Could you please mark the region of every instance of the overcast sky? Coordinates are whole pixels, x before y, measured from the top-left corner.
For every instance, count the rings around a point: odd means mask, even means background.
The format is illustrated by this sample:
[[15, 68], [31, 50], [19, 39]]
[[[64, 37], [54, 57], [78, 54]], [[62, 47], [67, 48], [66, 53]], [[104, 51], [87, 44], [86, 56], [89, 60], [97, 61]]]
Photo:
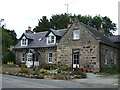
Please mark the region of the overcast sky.
[[[108, 16], [114, 23], [118, 24], [118, 1], [120, 0], [0, 0], [0, 18], [1, 18], [5, 19], [6, 24], [6, 28], [13, 30], [14, 29], [17, 34], [18, 39], [24, 31], [30, 26], [32, 27], [32, 30], [36, 25], [37, 27], [38, 19], [39, 19], [43, 16], [47, 16], [49, 19], [52, 15], [66, 13], [67, 11], [67, 8], [65, 4], [68, 4], [69, 2], [69, 10], [68, 12], [74, 14], [89, 15], [93, 16], [101, 14], [99, 15], [104, 16]], [[116, 33], [117, 35], [117, 32]]]

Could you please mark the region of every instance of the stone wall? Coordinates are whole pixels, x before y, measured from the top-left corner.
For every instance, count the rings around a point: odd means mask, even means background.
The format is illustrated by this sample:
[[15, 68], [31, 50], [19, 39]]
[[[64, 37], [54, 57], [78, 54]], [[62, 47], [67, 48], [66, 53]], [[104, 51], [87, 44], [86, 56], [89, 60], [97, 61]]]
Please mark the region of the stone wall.
[[53, 60], [52, 64], [56, 64], [56, 62], [57, 56], [56, 58], [57, 54], [56, 56], [57, 52], [56, 54], [56, 48], [45, 48], [41, 49], [37, 49], [39, 52], [40, 53], [39, 60], [41, 64], [48, 64], [48, 53], [53, 53]]
[[16, 51], [15, 49], [16, 60], [16, 64], [18, 64], [22, 63], [22, 54], [26, 53], [28, 49], [17, 49]]
[[[61, 40], [58, 44], [57, 51], [57, 61], [60, 62], [71, 65], [72, 67], [72, 50], [77, 49], [79, 50], [80, 54], [80, 65], [83, 66], [87, 65], [87, 64], [91, 65], [92, 69], [96, 69], [94, 70], [99, 71], [99, 65], [100, 67], [99, 62], [99, 41], [95, 39], [89, 31], [90, 30], [88, 30], [83, 26], [79, 23], [76, 23], [71, 26], [71, 27]], [[80, 39], [78, 40], [73, 40], [73, 31], [74, 29], [77, 30], [79, 29], [80, 31]]]
[[[56, 48], [36, 48], [36, 49], [40, 54], [38, 57], [38, 62], [39, 60], [40, 64], [44, 64], [44, 63], [48, 64], [48, 53], [53, 53], [53, 64], [58, 63], [56, 61], [57, 57], [56, 53], [57, 55], [56, 50]], [[24, 54], [29, 50], [27, 49], [18, 49], [20, 50], [15, 50], [16, 54], [16, 62], [17, 64], [22, 63], [22, 54]]]
[[102, 44], [101, 43], [101, 47], [100, 50], [101, 48], [100, 56], [101, 60], [100, 64], [101, 62], [101, 67], [106, 67], [104, 66], [112, 67], [112, 65], [118, 65], [118, 49], [113, 47]]

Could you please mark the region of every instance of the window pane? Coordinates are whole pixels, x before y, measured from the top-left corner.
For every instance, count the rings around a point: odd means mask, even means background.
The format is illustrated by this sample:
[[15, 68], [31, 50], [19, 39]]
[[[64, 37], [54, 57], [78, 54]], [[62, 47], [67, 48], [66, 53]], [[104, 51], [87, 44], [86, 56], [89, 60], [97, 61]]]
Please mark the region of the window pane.
[[52, 37], [50, 38], [54, 40], [54, 36], [50, 36]]
[[73, 33], [73, 39], [79, 39], [80, 37], [80, 30], [74, 30]]
[[48, 62], [52, 62], [53, 56], [53, 54], [51, 53], [49, 53], [48, 60]]
[[48, 43], [54, 43], [54, 38], [55, 40], [54, 36], [49, 36], [48, 39]]
[[52, 53], [49, 53], [49, 57], [52, 57]]

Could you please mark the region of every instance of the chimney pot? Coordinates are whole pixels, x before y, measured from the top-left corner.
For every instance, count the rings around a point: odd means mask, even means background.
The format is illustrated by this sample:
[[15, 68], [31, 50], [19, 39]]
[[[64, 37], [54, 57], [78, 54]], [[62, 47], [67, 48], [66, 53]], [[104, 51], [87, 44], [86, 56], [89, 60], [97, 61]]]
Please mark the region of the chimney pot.
[[28, 30], [25, 30], [25, 34], [26, 33], [32, 34], [34, 32], [30, 30], [32, 29], [30, 28], [32, 27], [28, 26]]
[[31, 28], [32, 27], [28, 26], [28, 30], [31, 30]]

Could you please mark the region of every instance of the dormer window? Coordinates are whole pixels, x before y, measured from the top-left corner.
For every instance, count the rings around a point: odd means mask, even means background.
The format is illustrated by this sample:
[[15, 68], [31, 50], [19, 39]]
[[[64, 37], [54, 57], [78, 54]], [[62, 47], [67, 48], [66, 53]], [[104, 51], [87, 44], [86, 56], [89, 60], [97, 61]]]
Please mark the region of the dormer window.
[[21, 40], [21, 46], [27, 46], [28, 42], [28, 38], [27, 40], [24, 36]]
[[50, 33], [47, 38], [47, 44], [55, 44], [56, 42], [56, 36], [52, 33]]
[[55, 40], [54, 36], [49, 36], [48, 39], [48, 43], [50, 44], [55, 42]]

